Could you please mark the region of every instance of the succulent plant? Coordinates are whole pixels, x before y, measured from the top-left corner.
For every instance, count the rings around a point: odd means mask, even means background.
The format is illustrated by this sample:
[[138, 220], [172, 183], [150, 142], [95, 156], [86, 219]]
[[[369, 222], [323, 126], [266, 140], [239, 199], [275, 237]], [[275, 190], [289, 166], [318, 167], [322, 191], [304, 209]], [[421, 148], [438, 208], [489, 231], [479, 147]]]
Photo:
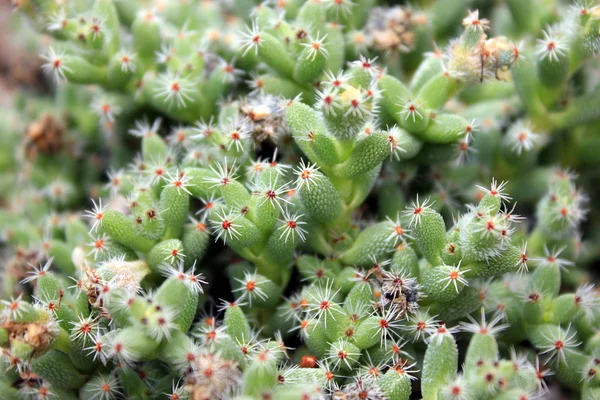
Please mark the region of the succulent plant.
[[529, 1], [422, 0], [400, 5], [377, 4], [372, 0], [199, 1], [15, 0], [11, 34], [25, 51], [41, 54], [46, 88], [22, 86], [0, 112], [0, 210], [2, 277], [0, 312], [0, 390], [2, 399], [221, 399], [526, 400], [561, 392], [569, 398], [600, 398], [600, 299], [594, 286], [593, 268], [600, 261], [597, 190], [594, 185], [598, 168], [600, 8], [594, 1], [533, 0]]

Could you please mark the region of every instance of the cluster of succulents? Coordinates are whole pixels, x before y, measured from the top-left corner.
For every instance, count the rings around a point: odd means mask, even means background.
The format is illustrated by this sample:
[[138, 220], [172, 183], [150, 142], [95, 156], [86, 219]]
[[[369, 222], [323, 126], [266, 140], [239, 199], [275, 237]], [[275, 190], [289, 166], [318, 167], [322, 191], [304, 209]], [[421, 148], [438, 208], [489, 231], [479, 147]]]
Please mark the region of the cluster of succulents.
[[600, 298], [594, 287], [593, 268], [600, 260], [597, 194], [593, 182], [597, 176], [600, 118], [600, 6], [593, 1], [509, 0], [495, 3], [470, 0], [424, 0], [405, 5], [375, 4], [375, 0], [194, 1], [14, 0], [14, 33], [28, 50], [39, 51], [51, 90], [23, 89], [0, 114], [0, 299], [0, 397], [4, 399], [217, 399], [528, 400], [558, 393], [587, 400], [600, 398]]

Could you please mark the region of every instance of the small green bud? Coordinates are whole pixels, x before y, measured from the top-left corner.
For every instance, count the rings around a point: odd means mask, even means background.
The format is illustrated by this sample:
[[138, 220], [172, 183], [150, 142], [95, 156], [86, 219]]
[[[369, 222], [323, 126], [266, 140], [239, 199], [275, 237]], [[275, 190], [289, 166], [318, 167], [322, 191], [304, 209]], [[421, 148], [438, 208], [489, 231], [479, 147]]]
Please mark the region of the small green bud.
[[405, 364], [400, 365], [399, 364], [389, 369], [378, 381], [378, 385], [385, 394], [389, 400], [408, 400], [410, 397], [412, 392], [411, 377], [404, 368]]
[[146, 253], [154, 246], [155, 242], [138, 234], [136, 224], [136, 222], [117, 211], [113, 210], [109, 210], [103, 213], [102, 222], [102, 226], [111, 238], [125, 246], [137, 251]]
[[426, 128], [420, 132], [408, 129], [409, 131], [413, 133], [420, 139], [426, 142], [442, 144], [451, 143], [455, 142], [464, 137], [467, 133], [467, 131], [471, 125], [465, 118], [455, 114], [440, 114], [432, 118]]
[[454, 339], [452, 335], [444, 325], [441, 325], [431, 337], [424, 356], [421, 382], [422, 396], [427, 399], [436, 399], [439, 389], [455, 375], [458, 367], [458, 350]]

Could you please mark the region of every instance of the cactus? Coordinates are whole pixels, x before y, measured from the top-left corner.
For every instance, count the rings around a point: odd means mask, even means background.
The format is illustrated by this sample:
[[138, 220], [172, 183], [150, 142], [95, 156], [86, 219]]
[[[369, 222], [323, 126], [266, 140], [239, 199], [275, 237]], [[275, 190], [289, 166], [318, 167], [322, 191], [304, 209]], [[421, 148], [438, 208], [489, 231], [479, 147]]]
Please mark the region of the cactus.
[[597, 58], [600, 47], [600, 6], [593, 1], [543, 0], [492, 2], [424, 0], [396, 6], [368, 0], [202, 1], [75, 0], [68, 3], [42, 0], [14, 2], [10, 31], [25, 52], [40, 54], [43, 89], [20, 84], [0, 112], [0, 256], [2, 260], [0, 298], [0, 387], [6, 399], [386, 399], [390, 400], [529, 399], [556, 392], [571, 398], [594, 399], [599, 397], [600, 305], [592, 272], [599, 259], [595, 179], [600, 115]]

